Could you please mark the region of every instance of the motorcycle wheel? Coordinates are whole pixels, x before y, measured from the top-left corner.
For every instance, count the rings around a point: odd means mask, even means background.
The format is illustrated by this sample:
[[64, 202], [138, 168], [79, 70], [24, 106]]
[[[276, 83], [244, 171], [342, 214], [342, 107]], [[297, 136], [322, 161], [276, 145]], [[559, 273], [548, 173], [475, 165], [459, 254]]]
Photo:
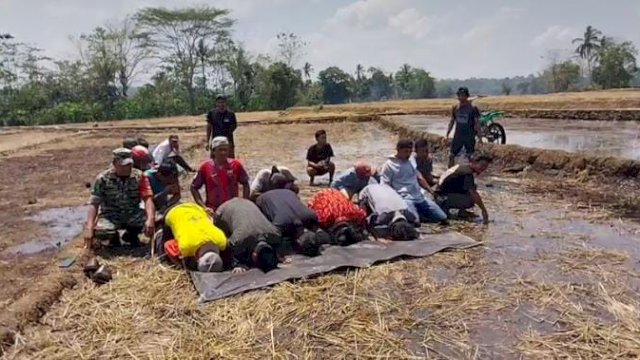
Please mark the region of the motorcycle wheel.
[[493, 123], [488, 126], [487, 131], [487, 138], [489, 141], [491, 143], [506, 144], [506, 134], [505, 130], [502, 125], [501, 125], [497, 123]]

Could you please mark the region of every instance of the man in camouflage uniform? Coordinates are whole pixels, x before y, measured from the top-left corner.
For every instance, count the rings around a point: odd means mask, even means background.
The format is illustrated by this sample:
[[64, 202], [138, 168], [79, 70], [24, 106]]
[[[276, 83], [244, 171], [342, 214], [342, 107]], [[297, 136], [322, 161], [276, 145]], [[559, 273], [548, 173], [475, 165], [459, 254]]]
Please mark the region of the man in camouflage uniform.
[[[97, 241], [109, 240], [112, 246], [120, 245], [118, 230], [125, 230], [122, 240], [134, 246], [139, 245], [139, 235], [143, 230], [147, 236], [153, 237], [155, 209], [153, 201], [153, 195], [148, 178], [142, 171], [133, 168], [133, 161], [131, 151], [125, 148], [119, 148], [113, 151], [113, 162], [110, 168], [98, 175], [91, 192], [90, 205], [85, 233], [85, 246], [92, 250], [94, 237]], [[144, 211], [140, 206], [140, 201], [144, 201]]]

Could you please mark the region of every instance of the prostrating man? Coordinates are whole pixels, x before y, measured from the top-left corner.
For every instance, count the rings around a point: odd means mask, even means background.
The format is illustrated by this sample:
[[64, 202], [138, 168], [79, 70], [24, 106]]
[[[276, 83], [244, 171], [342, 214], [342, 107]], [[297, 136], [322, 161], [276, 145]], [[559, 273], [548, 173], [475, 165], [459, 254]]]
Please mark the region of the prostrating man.
[[227, 248], [228, 244], [227, 239], [223, 231], [215, 226], [212, 219], [203, 208], [193, 203], [186, 203], [176, 205], [168, 211], [165, 217], [165, 224], [163, 229], [164, 247], [166, 253], [172, 261], [177, 262], [181, 259], [188, 269], [203, 272], [219, 272], [223, 270], [225, 265], [221, 255]]
[[414, 146], [415, 155], [411, 159], [412, 164], [415, 166], [418, 171], [427, 182], [430, 187], [434, 187], [437, 183], [438, 178], [432, 174], [433, 168], [433, 161], [429, 151], [427, 140], [421, 138], [415, 141]]
[[307, 162], [307, 172], [310, 178], [310, 186], [313, 186], [314, 178], [317, 176], [322, 176], [328, 173], [329, 175], [329, 183], [332, 184], [335, 171], [335, 165], [330, 159], [335, 156], [332, 147], [327, 141], [327, 134], [325, 130], [318, 130], [315, 134], [316, 144], [309, 147], [306, 158]]
[[152, 153], [155, 164], [160, 165], [166, 158], [171, 158], [177, 165], [181, 167], [185, 170], [191, 172], [195, 171], [186, 161], [182, 156], [180, 152], [179, 139], [178, 135], [173, 134], [167, 139], [162, 142], [155, 147]]
[[436, 200], [443, 210], [448, 213], [450, 209], [459, 209], [458, 217], [467, 217], [471, 215], [466, 210], [478, 205], [482, 212], [483, 223], [488, 224], [488, 213], [481, 197], [477, 190], [474, 175], [479, 175], [484, 172], [492, 161], [491, 156], [481, 155], [472, 157], [469, 165], [456, 165], [448, 170], [441, 178], [436, 193]]
[[315, 194], [308, 200], [308, 207], [316, 213], [321, 228], [327, 232], [331, 237], [331, 243], [335, 245], [346, 246], [363, 240], [367, 237], [364, 235], [366, 214], [365, 211], [354, 204], [338, 190], [334, 189], [326, 189]]
[[294, 250], [302, 254], [309, 256], [319, 255], [320, 245], [315, 234], [319, 225], [317, 216], [312, 210], [305, 206], [294, 192], [286, 189], [274, 189], [259, 196], [256, 201], [257, 205], [266, 217], [278, 230], [282, 237], [287, 239], [291, 244]]
[[413, 141], [406, 139], [400, 139], [397, 144], [397, 152], [395, 156], [389, 157], [382, 170], [381, 179], [381, 183], [389, 186], [395, 190], [403, 199], [407, 204], [409, 208], [417, 217], [423, 221], [446, 223], [447, 219], [447, 215], [438, 206], [434, 201], [422, 194], [420, 187], [431, 189], [426, 181], [409, 161], [413, 148]]
[[[228, 158], [229, 147], [230, 145], [228, 139], [220, 136], [213, 139], [210, 145], [210, 151], [211, 159], [202, 163], [191, 185], [191, 192], [196, 203], [204, 208], [212, 215], [221, 204], [231, 199], [239, 196], [239, 185], [242, 185], [243, 191], [243, 198], [249, 198], [249, 178], [242, 164], [237, 160]], [[203, 201], [200, 191], [201, 187], [205, 187], [206, 195], [206, 201]]]
[[[113, 161], [111, 167], [97, 176], [91, 192], [90, 204], [85, 231], [85, 246], [92, 251], [94, 238], [100, 241], [108, 240], [113, 247], [121, 244], [118, 230], [125, 230], [122, 240], [134, 246], [140, 245], [139, 234], [143, 231], [149, 237], [153, 236], [155, 208], [153, 201], [153, 194], [147, 177], [142, 171], [133, 168], [133, 161], [130, 150], [125, 148], [118, 148], [113, 151]], [[144, 201], [145, 209], [141, 209], [140, 201]]]
[[181, 198], [178, 170], [177, 166], [171, 159], [167, 159], [155, 169], [147, 170], [145, 173], [149, 179], [150, 185], [154, 195], [154, 203], [157, 211], [161, 213], [179, 202]]
[[224, 231], [228, 239], [228, 250], [231, 254], [232, 262], [230, 266], [234, 273], [244, 272], [251, 267], [256, 267], [267, 272], [277, 267], [278, 260], [276, 250], [281, 244], [281, 237], [276, 227], [266, 218], [255, 204], [247, 199], [235, 198], [221, 205], [216, 211], [214, 222], [218, 227]]
[[372, 234], [379, 238], [389, 238], [392, 240], [412, 240], [417, 238], [418, 234], [415, 228], [420, 226], [420, 221], [409, 209], [406, 203], [395, 190], [387, 185], [381, 184], [370, 184], [363, 189], [359, 195], [359, 201], [360, 207], [366, 211], [369, 216], [367, 219], [368, 226]]
[[449, 167], [453, 166], [455, 162], [455, 158], [459, 155], [464, 148], [468, 157], [472, 156], [475, 151], [475, 138], [477, 137], [479, 143], [482, 143], [482, 138], [480, 124], [480, 111], [477, 106], [473, 105], [469, 100], [469, 90], [465, 87], [460, 87], [457, 92], [459, 104], [453, 106], [450, 120], [446, 136], [448, 138], [455, 124], [455, 130], [450, 149], [449, 163]]
[[285, 188], [291, 190], [297, 194], [299, 193], [299, 189], [295, 182], [298, 179], [293, 175], [289, 169], [283, 166], [274, 166], [270, 169], [263, 169], [258, 172], [251, 184], [250, 193], [250, 199], [254, 201], [262, 194], [274, 188], [274, 184], [273, 179], [274, 175], [279, 174], [283, 175], [286, 179]]
[[235, 152], [234, 133], [237, 127], [237, 122], [235, 113], [229, 110], [227, 106], [227, 97], [220, 95], [216, 97], [216, 107], [207, 114], [207, 144], [210, 144], [212, 138], [219, 137], [226, 137], [229, 142], [229, 158], [235, 158]]
[[339, 174], [335, 180], [331, 183], [331, 187], [341, 192], [346, 197], [350, 199], [357, 194], [366, 186], [370, 183], [372, 176], [376, 181], [379, 181], [379, 175], [373, 172], [371, 166], [365, 162], [359, 161], [354, 166]]

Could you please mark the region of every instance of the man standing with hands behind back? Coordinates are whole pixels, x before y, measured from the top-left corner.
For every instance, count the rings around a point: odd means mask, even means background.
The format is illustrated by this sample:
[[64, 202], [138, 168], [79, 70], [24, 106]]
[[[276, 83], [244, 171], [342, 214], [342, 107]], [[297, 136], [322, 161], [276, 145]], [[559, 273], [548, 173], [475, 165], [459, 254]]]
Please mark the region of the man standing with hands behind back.
[[235, 158], [235, 147], [233, 134], [237, 127], [237, 121], [235, 113], [227, 109], [227, 98], [221, 94], [216, 97], [216, 106], [214, 110], [210, 111], [207, 115], [207, 144], [206, 149], [209, 150], [209, 145], [213, 138], [222, 136], [227, 138], [229, 145], [229, 149], [228, 158]]

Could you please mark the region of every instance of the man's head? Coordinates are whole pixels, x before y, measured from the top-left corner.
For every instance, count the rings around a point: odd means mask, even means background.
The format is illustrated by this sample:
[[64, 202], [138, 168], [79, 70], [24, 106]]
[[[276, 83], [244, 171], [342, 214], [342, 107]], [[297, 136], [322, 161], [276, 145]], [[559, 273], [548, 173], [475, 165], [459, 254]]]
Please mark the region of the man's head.
[[474, 174], [478, 175], [485, 171], [491, 163], [492, 163], [493, 159], [491, 156], [483, 154], [478, 154], [472, 158], [469, 165]]
[[223, 136], [219, 136], [212, 139], [210, 145], [211, 157], [219, 161], [226, 161], [228, 157], [229, 147], [229, 142], [227, 138]]
[[256, 246], [253, 251], [251, 256], [253, 264], [258, 268], [265, 272], [267, 272], [276, 268], [278, 263], [278, 258], [276, 252], [271, 245], [268, 244], [264, 238], [265, 237], [260, 237]]
[[466, 87], [460, 87], [457, 92], [458, 99], [462, 102], [467, 102], [470, 95], [469, 89]]
[[207, 242], [199, 248], [196, 252], [196, 257], [198, 269], [199, 272], [219, 272], [223, 270], [223, 261], [219, 254], [219, 250], [213, 243]]
[[315, 136], [315, 138], [318, 144], [323, 145], [325, 145], [327, 142], [327, 134], [325, 130], [323, 129], [316, 131]]
[[131, 149], [137, 145], [138, 145], [138, 143], [137, 139], [133, 136], [128, 135], [123, 138], [123, 148], [130, 149]]
[[320, 251], [320, 247], [317, 241], [315, 233], [305, 229], [302, 235], [298, 237], [296, 242], [298, 247], [298, 251], [302, 254], [308, 256], [317, 256]]
[[152, 158], [149, 153], [148, 149], [140, 145], [135, 145], [131, 150], [131, 154], [134, 162], [133, 166], [138, 169], [142, 170], [146, 170], [150, 168], [152, 162]]
[[426, 139], [420, 138], [415, 142], [414, 146], [414, 150], [416, 154], [416, 157], [420, 159], [428, 158], [429, 154], [429, 150], [428, 143]]
[[355, 171], [358, 177], [362, 179], [366, 179], [370, 178], [372, 174], [372, 170], [371, 166], [367, 163], [363, 161], [358, 161], [355, 165]]
[[398, 220], [391, 224], [390, 229], [392, 239], [398, 241], [407, 241], [416, 239], [418, 237], [418, 233], [414, 226], [405, 220]]
[[362, 241], [364, 237], [360, 231], [352, 225], [347, 223], [343, 223], [335, 227], [331, 232], [331, 234], [334, 240], [336, 245], [345, 246], [353, 244]]
[[122, 177], [126, 177], [130, 176], [133, 166], [134, 161], [132, 157], [131, 150], [124, 148], [120, 148], [113, 150], [113, 161], [112, 163], [115, 170], [117, 176]]
[[179, 172], [176, 163], [170, 159], [166, 159], [158, 166], [157, 170], [158, 178], [160, 182], [166, 185], [172, 184], [177, 182]]
[[272, 189], [286, 189], [289, 182], [285, 175], [284, 175], [280, 173], [274, 173], [276, 174], [272, 174], [269, 180], [271, 190]]
[[218, 95], [216, 98], [216, 110], [221, 113], [226, 111], [227, 109], [227, 100], [226, 96], [222, 95]]
[[179, 139], [178, 135], [174, 134], [173, 134], [169, 136], [169, 142], [172, 149], [179, 149]]
[[396, 157], [402, 160], [408, 160], [410, 157], [413, 150], [413, 141], [409, 139], [400, 139], [397, 143], [396, 149], [397, 153]]
[[136, 141], [137, 139], [137, 145], [139, 145], [144, 147], [148, 149], [149, 148], [149, 144], [145, 137], [142, 135], [138, 135]]

